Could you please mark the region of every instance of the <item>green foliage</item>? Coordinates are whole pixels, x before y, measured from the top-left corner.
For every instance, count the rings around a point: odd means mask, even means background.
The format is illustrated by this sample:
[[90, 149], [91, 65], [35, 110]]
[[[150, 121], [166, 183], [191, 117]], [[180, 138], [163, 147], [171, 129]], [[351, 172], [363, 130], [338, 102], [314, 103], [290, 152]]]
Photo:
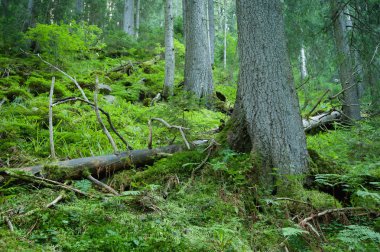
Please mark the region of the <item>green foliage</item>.
[[103, 47], [99, 42], [99, 37], [103, 31], [96, 26], [88, 25], [84, 23], [79, 24], [72, 22], [73, 23], [60, 25], [54, 24], [49, 25], [41, 24], [37, 24], [36, 27], [29, 29], [25, 34], [25, 41], [31, 40], [38, 44], [39, 50], [46, 55], [52, 55], [57, 60], [62, 57], [63, 57], [68, 53], [83, 52], [93, 47]]
[[371, 229], [365, 226], [352, 225], [348, 226], [337, 235], [337, 239], [343, 242], [347, 246], [350, 251], [369, 251], [373, 250], [374, 251], [380, 249], [380, 233], [375, 232]]

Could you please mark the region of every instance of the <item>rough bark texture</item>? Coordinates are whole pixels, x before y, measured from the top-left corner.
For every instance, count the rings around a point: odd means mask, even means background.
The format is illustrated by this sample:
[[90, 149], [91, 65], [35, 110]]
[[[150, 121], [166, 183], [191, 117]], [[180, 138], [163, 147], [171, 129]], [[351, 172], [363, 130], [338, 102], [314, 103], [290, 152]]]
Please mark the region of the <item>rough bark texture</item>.
[[134, 0], [125, 0], [124, 11], [124, 21], [123, 26], [124, 32], [125, 32], [130, 35], [134, 35], [135, 34], [134, 19]]
[[[176, 145], [172, 145], [153, 149], [137, 150], [133, 150], [129, 152], [124, 152], [117, 155], [109, 155], [76, 159], [56, 162], [46, 165], [41, 165], [16, 169], [14, 170], [18, 170], [32, 173], [33, 175], [37, 175], [41, 174], [48, 178], [53, 178], [57, 180], [72, 179], [82, 178], [84, 174], [88, 172], [97, 177], [101, 177], [105, 175], [109, 175], [120, 170], [150, 165], [159, 158], [165, 156], [162, 154], [168, 154], [186, 150], [186, 146]], [[207, 143], [207, 141], [197, 141], [192, 143], [196, 146]]]
[[175, 68], [175, 54], [173, 36], [174, 38], [174, 28], [173, 5], [173, 0], [166, 0], [165, 25], [165, 77], [164, 90], [163, 94], [166, 98], [173, 95], [174, 80]]
[[214, 64], [215, 43], [215, 26], [214, 7], [214, 0], [208, 0], [208, 10], [209, 28], [209, 34], [210, 50], [211, 64]]
[[[232, 125], [238, 126], [229, 133], [229, 140], [232, 146], [246, 145], [251, 144], [251, 149], [257, 171], [258, 180], [263, 184], [269, 186], [273, 184], [273, 168], [277, 168], [279, 174], [300, 174], [307, 171], [307, 155], [305, 135], [299, 111], [298, 100], [295, 91], [285, 40], [284, 23], [282, 13], [282, 5], [280, 0], [267, 1], [263, 0], [237, 0], [238, 34], [239, 43], [240, 69], [237, 102], [234, 112]], [[249, 140], [243, 137], [247, 132], [249, 136]]]
[[207, 21], [207, 6], [205, 1], [197, 0], [185, 0], [185, 7], [186, 11], [185, 15], [186, 31], [186, 42], [185, 65], [185, 89], [194, 93], [198, 97], [210, 97], [213, 93], [213, 84], [212, 71], [210, 59], [210, 54]]
[[351, 56], [350, 49], [350, 42], [347, 35], [347, 20], [342, 10], [340, 5], [337, 0], [331, 0], [332, 15], [333, 21], [334, 35], [336, 46], [338, 52], [339, 66], [339, 72], [340, 80], [343, 90], [345, 90], [343, 93], [343, 105], [342, 107], [345, 121], [358, 120], [361, 118], [360, 111], [360, 103], [357, 90], [355, 83], [354, 77], [353, 60]]

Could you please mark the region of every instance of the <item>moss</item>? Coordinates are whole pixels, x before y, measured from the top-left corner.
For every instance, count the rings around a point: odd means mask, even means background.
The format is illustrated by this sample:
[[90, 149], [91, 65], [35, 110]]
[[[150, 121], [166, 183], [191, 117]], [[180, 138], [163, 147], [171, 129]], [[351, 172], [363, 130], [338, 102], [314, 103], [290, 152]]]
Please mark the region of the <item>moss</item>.
[[311, 175], [329, 173], [333, 173], [342, 174], [345, 170], [341, 167], [337, 165], [334, 161], [330, 161], [320, 156], [317, 151], [316, 151], [312, 149], [308, 149], [309, 157], [310, 157], [309, 162], [310, 171], [309, 174]]
[[[47, 80], [42, 78], [32, 76], [25, 83], [29, 90], [31, 94], [37, 96], [37, 95], [50, 92], [51, 84], [51, 80]], [[54, 86], [54, 97], [59, 98], [61, 98], [67, 96], [67, 92], [65, 87], [60, 83], [57, 80]]]

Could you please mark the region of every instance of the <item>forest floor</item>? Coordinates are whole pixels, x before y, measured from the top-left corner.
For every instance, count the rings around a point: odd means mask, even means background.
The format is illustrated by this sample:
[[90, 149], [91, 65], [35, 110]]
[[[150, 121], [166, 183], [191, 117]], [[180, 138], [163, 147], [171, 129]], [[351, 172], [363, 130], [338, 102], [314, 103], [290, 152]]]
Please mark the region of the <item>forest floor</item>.
[[[313, 181], [304, 187], [295, 177], [291, 189], [274, 196], [257, 188], [252, 180], [252, 167], [249, 154], [237, 153], [227, 148], [220, 135], [209, 133], [229, 119], [226, 112], [234, 103], [236, 84], [227, 84], [222, 73], [216, 71], [216, 89], [226, 97], [226, 101], [214, 103], [214, 109], [207, 109], [183, 92], [180, 86], [176, 87], [176, 95], [168, 101], [151, 102], [161, 89], [164, 78], [164, 62], [161, 58], [126, 56], [116, 58], [108, 55], [99, 55], [93, 58], [77, 58], [65, 64], [56, 59], [49, 60], [75, 77], [89, 99], [93, 101], [96, 76], [104, 85], [99, 94], [99, 106], [109, 113], [116, 128], [134, 149], [147, 149], [149, 132], [148, 121], [152, 118], [161, 118], [173, 125], [187, 127], [186, 135], [189, 141], [200, 139], [216, 139], [221, 145], [207, 157], [206, 146], [175, 154], [157, 161], [151, 166], [136, 168], [109, 175], [103, 181], [120, 192], [120, 196], [110, 196], [86, 179], [67, 182], [89, 196], [81, 196], [55, 188], [47, 188], [40, 184], [0, 179], [0, 215], [3, 221], [0, 225], [0, 251], [281, 251], [286, 249], [290, 251], [378, 251], [380, 242], [379, 196], [380, 182], [380, 117], [365, 119], [351, 128], [336, 124], [329, 130], [308, 136], [308, 145], [312, 158], [309, 179]], [[81, 96], [74, 84], [33, 55], [13, 57], [1, 56], [0, 105], [0, 169], [7, 169], [45, 163], [51, 160], [48, 129], [49, 93], [52, 77], [56, 76], [55, 99]], [[62, 160], [111, 154], [113, 150], [97, 121], [93, 108], [78, 101], [57, 106], [53, 108], [54, 140], [57, 157]], [[158, 123], [153, 123], [153, 147], [164, 146], [171, 143], [184, 144], [179, 131], [169, 129]], [[307, 223], [301, 221], [329, 209], [343, 209], [333, 214], [328, 213]], [[60, 195], [64, 196], [62, 200], [50, 208], [45, 207]], [[120, 150], [126, 149], [124, 144], [114, 136]], [[182, 78], [178, 72], [175, 83], [180, 83]], [[206, 160], [203, 166], [198, 165]]]

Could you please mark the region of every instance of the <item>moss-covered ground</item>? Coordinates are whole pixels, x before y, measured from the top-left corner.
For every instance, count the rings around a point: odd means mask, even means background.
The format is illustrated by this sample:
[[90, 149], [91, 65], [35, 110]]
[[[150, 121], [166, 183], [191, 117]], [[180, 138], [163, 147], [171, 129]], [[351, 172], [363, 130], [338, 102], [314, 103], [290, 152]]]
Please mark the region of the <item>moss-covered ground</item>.
[[[378, 251], [380, 239], [380, 221], [378, 217], [380, 169], [380, 118], [370, 118], [348, 128], [337, 125], [332, 130], [308, 137], [308, 147], [314, 152], [311, 178], [317, 180], [304, 188], [297, 178], [289, 178], [293, 181], [291, 189], [274, 196], [261, 191], [253, 181], [253, 168], [248, 154], [236, 153], [222, 145], [212, 153], [206, 164], [195, 172], [195, 168], [204, 160], [207, 154], [203, 147], [161, 159], [151, 166], [124, 171], [109, 177], [104, 181], [121, 192], [121, 196], [106, 196], [85, 179], [67, 182], [83, 191], [90, 193], [94, 197], [81, 197], [75, 194], [19, 181], [2, 181], [0, 189], [0, 216], [9, 218], [14, 226], [14, 232], [10, 231], [5, 221], [0, 224], [0, 251], [284, 251]], [[176, 97], [152, 104], [152, 100], [162, 88], [164, 76], [164, 61], [154, 56], [163, 52], [159, 45], [143, 58], [138, 52], [129, 52], [129, 56], [112, 57], [101, 53], [62, 62], [52, 59], [54, 63], [77, 79], [89, 99], [93, 100], [95, 78], [112, 89], [99, 94], [99, 106], [109, 113], [115, 126], [134, 149], [147, 148], [149, 131], [148, 119], [160, 117], [172, 124], [191, 128], [186, 133], [189, 140], [217, 138], [209, 133], [229, 117], [218, 109], [206, 109], [202, 102], [196, 102], [181, 90], [181, 65], [176, 74]], [[56, 77], [55, 98], [80, 97], [80, 93], [69, 79], [53, 70], [34, 56], [1, 56], [0, 100], [5, 101], [0, 108], [0, 168], [13, 168], [48, 162], [50, 158], [48, 123], [48, 100], [51, 78]], [[56, 155], [61, 160], [110, 154], [113, 150], [97, 121], [93, 108], [80, 102], [72, 102], [53, 107]], [[317, 231], [319, 237], [311, 230], [305, 231], [296, 224], [303, 219], [325, 209], [355, 206], [367, 208], [360, 216], [350, 214], [330, 215], [321, 221]], [[161, 146], [173, 143], [183, 143], [179, 131], [170, 130], [155, 122], [153, 126], [153, 146]], [[234, 101], [236, 84], [226, 84], [222, 71], [215, 69], [216, 89], [227, 97], [226, 107], [231, 107]], [[64, 200], [48, 210], [45, 206], [60, 194], [64, 192]], [[113, 73], [112, 69], [128, 63], [133, 67]], [[125, 148], [122, 142], [114, 135], [119, 150]], [[183, 45], [176, 41], [177, 50], [183, 53]]]

